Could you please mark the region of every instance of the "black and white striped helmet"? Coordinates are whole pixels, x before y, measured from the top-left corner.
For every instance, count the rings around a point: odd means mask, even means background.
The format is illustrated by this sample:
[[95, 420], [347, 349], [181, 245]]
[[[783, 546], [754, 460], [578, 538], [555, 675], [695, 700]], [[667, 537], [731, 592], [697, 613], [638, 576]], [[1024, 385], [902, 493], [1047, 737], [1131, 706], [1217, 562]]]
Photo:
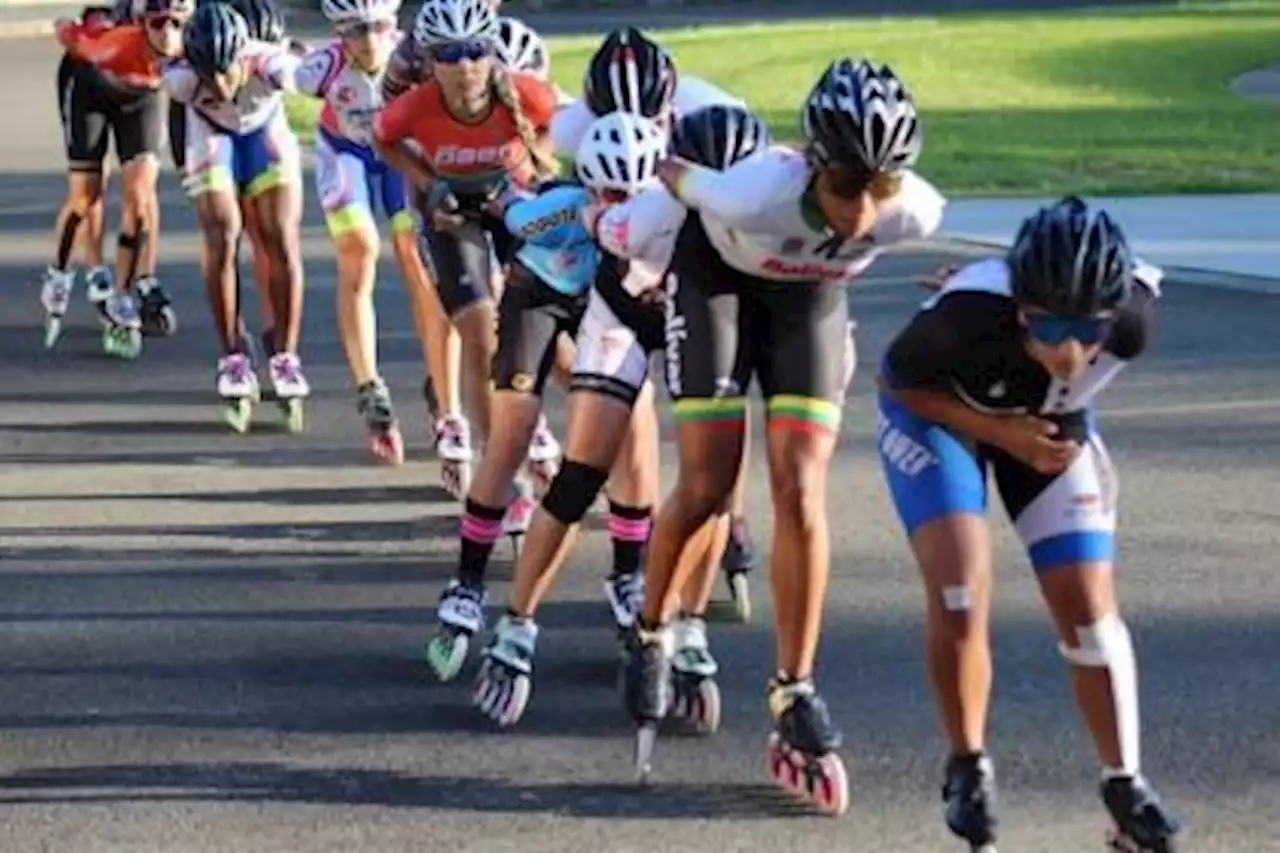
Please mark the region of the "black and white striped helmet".
[[915, 105], [909, 92], [890, 66], [845, 58], [834, 61], [820, 78], [804, 104], [802, 115], [802, 130], [809, 145], [808, 152], [812, 164], [819, 167], [835, 164], [850, 166], [872, 173], [892, 173], [912, 165], [921, 153], [923, 136]]
[[1105, 211], [1090, 208], [1082, 199], [1069, 195], [1052, 205], [1042, 208], [1024, 222], [1006, 258], [1010, 273], [1011, 291], [1015, 300], [1059, 316], [1088, 316], [1115, 309], [1128, 294], [1135, 266], [1133, 257], [1123, 232]]
[[650, 184], [656, 176], [657, 164], [665, 155], [668, 141], [666, 132], [650, 119], [630, 113], [618, 111], [597, 119], [590, 125], [577, 151], [575, 159], [575, 172], [580, 182], [592, 190], [621, 192], [631, 195]]
[[771, 146], [771, 135], [766, 123], [748, 109], [735, 106], [713, 105], [684, 115], [676, 122], [671, 131], [671, 151], [674, 155], [698, 165], [721, 171], [725, 170], [739, 161]]
[[601, 117], [619, 110], [651, 118], [658, 117], [674, 98], [677, 79], [675, 64], [667, 51], [632, 26], [611, 31], [590, 59], [584, 79], [584, 101], [593, 114]]
[[510, 70], [532, 74], [544, 80], [550, 76], [550, 57], [548, 49], [540, 36], [530, 27], [518, 19], [510, 17], [500, 17], [496, 45], [498, 59]]
[[498, 31], [498, 17], [486, 0], [425, 0], [414, 24], [414, 37], [418, 44], [424, 47], [451, 42], [494, 39]]

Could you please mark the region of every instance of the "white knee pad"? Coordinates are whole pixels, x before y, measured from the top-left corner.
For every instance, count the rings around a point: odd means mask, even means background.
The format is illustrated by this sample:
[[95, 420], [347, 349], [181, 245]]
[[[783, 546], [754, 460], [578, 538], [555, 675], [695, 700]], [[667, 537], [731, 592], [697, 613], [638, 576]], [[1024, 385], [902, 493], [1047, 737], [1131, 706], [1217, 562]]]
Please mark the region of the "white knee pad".
[[1059, 643], [1060, 652], [1071, 664], [1081, 667], [1104, 668], [1109, 671], [1123, 770], [1136, 773], [1139, 765], [1139, 716], [1136, 675], [1136, 662], [1131, 637], [1125, 624], [1117, 614], [1109, 614], [1091, 625], [1076, 627], [1077, 646], [1073, 648]]

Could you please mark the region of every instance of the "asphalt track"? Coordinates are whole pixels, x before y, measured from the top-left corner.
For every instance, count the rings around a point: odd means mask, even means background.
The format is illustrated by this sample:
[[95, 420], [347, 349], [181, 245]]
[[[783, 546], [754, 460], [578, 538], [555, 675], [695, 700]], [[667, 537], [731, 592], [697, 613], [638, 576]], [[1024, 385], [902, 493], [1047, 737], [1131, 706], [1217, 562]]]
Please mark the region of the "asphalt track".
[[[87, 306], [77, 298], [72, 327], [54, 354], [41, 353], [36, 280], [63, 185], [52, 94], [53, 51], [39, 43], [8, 42], [1, 56], [0, 110], [10, 121], [0, 141], [0, 366], [0, 851], [163, 853], [362, 851], [595, 851], [960, 850], [942, 827], [937, 793], [943, 752], [923, 676], [920, 591], [873, 459], [869, 369], [857, 378], [833, 480], [833, 575], [821, 664], [821, 685], [846, 733], [854, 806], [840, 822], [798, 813], [765, 781], [763, 688], [772, 660], [767, 608], [749, 626], [716, 626], [712, 642], [724, 668], [725, 728], [711, 740], [662, 739], [654, 787], [640, 791], [630, 784], [630, 733], [613, 690], [614, 652], [599, 584], [608, 554], [603, 535], [589, 536], [545, 614], [534, 705], [517, 731], [494, 734], [469, 707], [466, 685], [434, 685], [417, 655], [439, 586], [452, 568], [454, 523], [421, 440], [420, 367], [401, 292], [390, 274], [380, 292], [384, 366], [410, 433], [411, 462], [394, 472], [368, 465], [334, 328], [332, 267], [313, 207], [309, 210], [305, 355], [315, 389], [307, 435], [290, 438], [269, 424], [238, 438], [217, 423], [212, 385], [214, 342], [197, 280], [192, 221], [170, 175], [165, 178], [165, 275], [187, 326], [130, 365], [101, 357]], [[1106, 398], [1104, 423], [1124, 481], [1122, 586], [1141, 660], [1147, 770], [1193, 825], [1195, 852], [1280, 850], [1275, 821], [1280, 814], [1280, 580], [1276, 571], [1280, 414], [1273, 297], [1180, 284], [1167, 282], [1157, 346]], [[1025, 564], [1001, 520], [994, 747], [1004, 792], [1005, 851], [1070, 853], [1101, 848], [1103, 823], [1092, 756], [1071, 709], [1065, 674]], [[922, 294], [911, 282], [938, 257], [887, 258], [854, 294], [864, 364], [870, 364]], [[761, 537], [767, 533], [766, 496], [758, 457], [749, 510]]]

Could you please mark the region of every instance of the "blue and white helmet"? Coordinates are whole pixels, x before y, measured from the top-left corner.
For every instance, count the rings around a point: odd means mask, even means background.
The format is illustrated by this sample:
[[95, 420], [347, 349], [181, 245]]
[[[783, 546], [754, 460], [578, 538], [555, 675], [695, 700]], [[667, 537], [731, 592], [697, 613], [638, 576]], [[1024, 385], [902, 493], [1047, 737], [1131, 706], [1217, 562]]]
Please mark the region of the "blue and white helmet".
[[401, 5], [400, 0], [322, 0], [321, 10], [328, 21], [335, 25], [358, 23], [369, 23], [386, 20], [395, 20]]
[[668, 143], [667, 133], [652, 120], [636, 114], [618, 111], [596, 119], [589, 127], [577, 150], [575, 161], [575, 173], [582, 184], [592, 190], [621, 192], [631, 195], [653, 183], [657, 173], [657, 163], [665, 157]]
[[425, 0], [414, 24], [414, 39], [422, 47], [451, 42], [482, 40], [496, 40], [499, 28], [497, 15], [486, 0]]
[[500, 17], [496, 42], [497, 55], [500, 62], [510, 70], [532, 74], [544, 80], [549, 77], [551, 68], [549, 51], [542, 39], [534, 30], [518, 19], [510, 17]]

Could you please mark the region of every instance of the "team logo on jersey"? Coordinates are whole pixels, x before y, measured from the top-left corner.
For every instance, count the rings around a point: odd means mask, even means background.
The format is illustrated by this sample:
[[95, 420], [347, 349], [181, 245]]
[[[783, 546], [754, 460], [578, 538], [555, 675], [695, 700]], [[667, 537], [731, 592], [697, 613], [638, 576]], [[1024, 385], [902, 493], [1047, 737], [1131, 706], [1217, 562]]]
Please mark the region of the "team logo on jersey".
[[436, 166], [446, 166], [497, 165], [505, 163], [508, 145], [475, 147], [453, 144], [446, 144], [438, 147], [432, 160]]
[[335, 98], [339, 106], [348, 107], [355, 103], [356, 97], [354, 90], [349, 86], [342, 86], [336, 91]]
[[791, 237], [783, 240], [780, 249], [780, 254], [784, 256], [794, 256], [800, 253], [804, 249], [805, 241], [801, 238]]
[[534, 379], [530, 374], [522, 372], [518, 372], [511, 378], [511, 386], [513, 390], [519, 393], [528, 393], [533, 389]]

